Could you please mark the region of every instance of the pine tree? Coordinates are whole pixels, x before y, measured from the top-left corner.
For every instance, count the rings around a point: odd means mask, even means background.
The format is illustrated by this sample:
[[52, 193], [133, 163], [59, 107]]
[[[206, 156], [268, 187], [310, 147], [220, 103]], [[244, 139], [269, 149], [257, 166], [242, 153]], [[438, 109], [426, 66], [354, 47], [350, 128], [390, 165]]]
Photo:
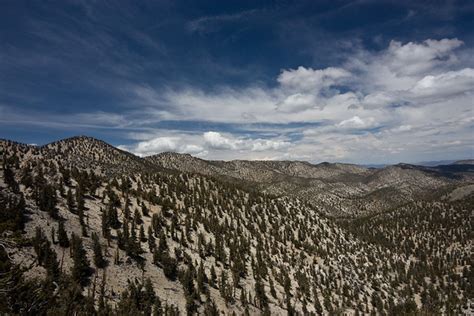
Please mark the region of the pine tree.
[[101, 213], [101, 223], [102, 235], [109, 243], [110, 241], [111, 236], [110, 227], [110, 222], [108, 216], [107, 210], [103, 210], [102, 208], [100, 209]]
[[143, 224], [140, 225], [139, 236], [140, 242], [145, 242], [147, 241], [147, 237], [146, 239], [145, 234]]
[[79, 184], [76, 189], [76, 201], [77, 209], [78, 213], [82, 212], [83, 213], [85, 209], [85, 204], [83, 192], [83, 189]]
[[196, 279], [198, 291], [200, 293], [204, 293], [206, 289], [205, 284], [207, 281], [207, 277], [204, 270], [204, 266], [202, 260], [199, 266]]
[[104, 268], [102, 276], [102, 280], [100, 288], [100, 293], [98, 305], [98, 315], [110, 315], [112, 314], [111, 307], [108, 303], [107, 300], [105, 289], [107, 282], [106, 274], [106, 270]]
[[94, 258], [94, 263], [97, 268], [104, 268], [106, 265], [106, 261], [103, 256], [102, 249], [99, 238], [96, 233], [92, 234]]
[[10, 168], [10, 166], [6, 165], [4, 167], [4, 179], [5, 183], [6, 183], [14, 193], [19, 193], [19, 186], [15, 179], [15, 175], [13, 171]]
[[63, 221], [59, 221], [58, 231], [57, 233], [58, 241], [60, 246], [66, 248], [64, 247], [69, 247], [69, 239], [67, 234], [64, 228], [64, 224]]
[[193, 280], [193, 269], [191, 265], [190, 265], [186, 271], [184, 273], [180, 280], [183, 286], [183, 288], [185, 293], [187, 314], [189, 315], [193, 315], [197, 308], [197, 307], [195, 303], [195, 290]]
[[204, 309], [204, 315], [209, 316], [216, 316], [220, 315], [219, 311], [216, 305], [213, 300], [209, 298], [206, 302]]
[[89, 262], [87, 258], [87, 254], [83, 247], [82, 240], [81, 238], [73, 234], [71, 239], [72, 241], [72, 253], [73, 265], [71, 268], [71, 274], [73, 278], [76, 282], [82, 286], [84, 286], [88, 283], [90, 274], [91, 274], [91, 269], [89, 265]]
[[255, 296], [259, 303], [259, 307], [263, 309], [267, 308], [268, 306], [268, 299], [265, 292], [264, 286], [261, 279], [257, 274], [255, 277]]
[[150, 251], [150, 252], [154, 253], [156, 248], [156, 244], [155, 239], [151, 226], [148, 226], [148, 243]]
[[141, 205], [141, 209], [143, 216], [144, 216], [148, 217], [149, 215], [149, 211], [144, 202], [143, 201]]
[[177, 276], [177, 261], [169, 256], [168, 252], [162, 253], [155, 251], [154, 256], [154, 260], [155, 264], [160, 264], [166, 277], [171, 280], [175, 280]]
[[143, 222], [141, 218], [141, 216], [137, 208], [136, 210], [135, 208], [133, 221], [135, 225], [139, 225]]
[[19, 232], [23, 231], [26, 220], [24, 209], [25, 209], [25, 200], [23, 194], [21, 194], [19, 199], [11, 197], [7, 199], [0, 199], [0, 233], [6, 230], [10, 230], [14, 232]]
[[231, 301], [231, 294], [229, 290], [228, 282], [227, 277], [227, 273], [224, 269], [221, 273], [221, 278], [220, 280], [219, 289], [221, 296], [227, 303]]
[[157, 298], [151, 281], [150, 278], [147, 278], [144, 285], [144, 295], [143, 293], [144, 299], [143, 310], [145, 315], [151, 315], [152, 309], [155, 304], [155, 302]]
[[119, 222], [117, 210], [111, 203], [109, 206], [109, 209], [107, 213], [107, 214], [110, 227], [114, 229], [119, 229], [121, 225], [120, 220]]
[[40, 227], [36, 227], [35, 236], [33, 239], [33, 245], [35, 252], [37, 256], [38, 264], [46, 269], [48, 277], [52, 279], [57, 279], [60, 273], [58, 264], [57, 260], [57, 256], [55, 252], [51, 247], [51, 245], [49, 241]]
[[211, 266], [210, 277], [210, 281], [209, 279], [210, 286], [215, 288], [217, 284], [217, 276], [214, 265]]
[[165, 234], [163, 230], [160, 232], [159, 241], [158, 251], [163, 253], [168, 251], [168, 247]]
[[67, 205], [70, 212], [74, 213], [76, 212], [75, 207], [75, 203], [73, 195], [71, 189], [69, 188], [67, 192]]
[[46, 184], [38, 188], [39, 191], [38, 194], [37, 204], [41, 211], [48, 212], [48, 214], [54, 219], [58, 219], [59, 217], [58, 211], [56, 207], [57, 202], [56, 191], [54, 187], [50, 185]]

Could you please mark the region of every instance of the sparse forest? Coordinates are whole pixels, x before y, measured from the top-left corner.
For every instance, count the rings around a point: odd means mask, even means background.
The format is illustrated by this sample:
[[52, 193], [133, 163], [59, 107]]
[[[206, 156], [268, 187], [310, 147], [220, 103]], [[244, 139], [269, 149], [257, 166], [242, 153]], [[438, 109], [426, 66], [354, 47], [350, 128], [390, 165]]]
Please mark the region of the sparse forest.
[[259, 314], [304, 315], [463, 315], [473, 303], [472, 244], [473, 194], [452, 200], [440, 197], [410, 202], [382, 212], [348, 218], [332, 218], [319, 206], [299, 195], [269, 193], [256, 185], [187, 172], [169, 170], [90, 138], [79, 137], [61, 141], [42, 147], [29, 146], [1, 140], [0, 209], [0, 313], [47, 315], [181, 315]]

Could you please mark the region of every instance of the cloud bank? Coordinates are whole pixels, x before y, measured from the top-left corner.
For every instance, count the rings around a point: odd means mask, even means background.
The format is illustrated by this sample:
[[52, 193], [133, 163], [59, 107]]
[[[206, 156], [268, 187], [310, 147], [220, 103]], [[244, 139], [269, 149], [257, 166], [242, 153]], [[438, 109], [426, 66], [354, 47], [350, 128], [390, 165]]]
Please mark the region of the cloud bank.
[[[464, 45], [461, 40], [455, 38], [404, 43], [392, 40], [386, 49], [376, 52], [360, 50], [351, 55], [342, 65], [322, 69], [300, 66], [295, 69], [283, 69], [275, 79], [276, 84], [273, 88], [257, 84], [238, 89], [227, 87], [221, 87], [209, 92], [188, 86], [174, 89], [158, 90], [151, 87], [137, 86], [131, 88], [130, 93], [136, 102], [147, 109], [148, 116], [158, 120], [203, 121], [238, 125], [252, 133], [245, 137], [210, 130], [201, 134], [182, 134], [170, 143], [168, 138], [158, 137], [139, 142], [128, 149], [139, 154], [147, 154], [161, 151], [165, 149], [198, 154], [204, 157], [228, 159], [241, 157], [251, 159], [301, 159], [313, 161], [331, 160], [360, 161], [370, 153], [370, 162], [418, 159], [438, 159], [442, 153], [457, 148], [457, 155], [472, 156], [474, 142], [473, 131], [474, 70], [469, 63], [461, 60], [456, 53]], [[263, 127], [258, 124], [273, 124], [272, 127]], [[309, 129], [306, 124], [313, 124]]]
[[119, 109], [91, 110], [92, 105], [82, 112], [68, 113], [19, 110], [7, 103], [0, 104], [0, 122], [8, 124], [25, 124], [65, 130], [90, 129], [113, 132], [122, 139], [117, 141], [121, 148], [142, 156], [150, 155], [165, 151], [188, 153], [208, 159], [296, 159], [314, 162], [327, 161], [338, 161], [362, 163], [390, 163], [465, 158], [474, 157], [474, 62], [471, 49], [465, 46], [462, 40], [455, 38], [429, 39], [419, 42], [402, 42], [393, 40], [382, 50], [355, 49], [344, 55], [345, 59], [332, 66], [319, 69], [303, 65], [293, 68], [276, 70], [272, 85], [258, 82], [241, 86], [222, 85], [204, 89], [192, 83], [167, 85], [154, 85], [148, 82], [128, 81], [114, 83], [114, 88], [121, 91], [113, 95], [123, 105]]

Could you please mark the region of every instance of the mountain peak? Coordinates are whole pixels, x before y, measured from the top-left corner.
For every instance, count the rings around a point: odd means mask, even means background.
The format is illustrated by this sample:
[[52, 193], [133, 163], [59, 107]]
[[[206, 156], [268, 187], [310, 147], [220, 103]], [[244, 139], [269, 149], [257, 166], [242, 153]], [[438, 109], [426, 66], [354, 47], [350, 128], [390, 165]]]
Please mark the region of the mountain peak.
[[92, 169], [103, 175], [112, 175], [130, 172], [136, 172], [140, 170], [147, 170], [149, 167], [144, 160], [130, 153], [117, 148], [101, 140], [87, 136], [81, 135], [64, 139], [47, 144], [41, 147], [41, 150], [44, 155], [50, 157], [61, 157], [61, 163], [71, 166], [76, 166], [87, 169]]

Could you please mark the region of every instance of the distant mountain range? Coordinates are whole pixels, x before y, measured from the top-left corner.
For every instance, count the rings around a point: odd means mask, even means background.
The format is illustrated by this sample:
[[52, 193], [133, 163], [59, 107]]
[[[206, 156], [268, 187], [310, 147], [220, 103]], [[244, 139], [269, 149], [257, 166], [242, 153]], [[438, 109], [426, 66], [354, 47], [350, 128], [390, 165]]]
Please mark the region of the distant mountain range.
[[333, 216], [348, 216], [365, 214], [383, 210], [434, 194], [442, 194], [443, 190], [474, 180], [474, 165], [470, 161], [444, 166], [429, 167], [406, 164], [391, 165], [376, 169], [352, 164], [330, 163], [311, 164], [307, 162], [295, 161], [247, 161], [243, 160], [225, 161], [209, 161], [194, 157], [188, 154], [180, 154], [168, 152], [144, 158], [148, 163], [168, 169], [201, 174], [231, 181], [241, 181], [256, 187], [265, 192], [280, 195], [290, 195], [305, 199], [321, 209], [325, 214]]
[[[414, 165], [430, 167], [453, 164], [474, 164], [474, 159], [459, 159], [457, 160], [448, 160], [428, 161], [424, 161], [420, 162], [412, 163]], [[390, 164], [363, 164], [363, 166], [370, 168], [382, 168], [387, 166]]]

